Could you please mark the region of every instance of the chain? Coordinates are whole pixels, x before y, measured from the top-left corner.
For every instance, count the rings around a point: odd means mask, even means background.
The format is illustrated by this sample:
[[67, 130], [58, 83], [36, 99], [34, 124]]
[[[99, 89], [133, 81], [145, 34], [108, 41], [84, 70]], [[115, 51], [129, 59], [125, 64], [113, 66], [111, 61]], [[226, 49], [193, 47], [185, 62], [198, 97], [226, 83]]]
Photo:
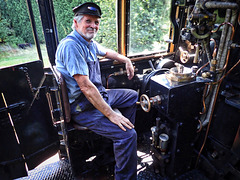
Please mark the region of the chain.
[[23, 71], [25, 75], [30, 89], [33, 95], [34, 95], [34, 92], [30, 78], [27, 70], [29, 69], [26, 67], [21, 67], [18, 69]]

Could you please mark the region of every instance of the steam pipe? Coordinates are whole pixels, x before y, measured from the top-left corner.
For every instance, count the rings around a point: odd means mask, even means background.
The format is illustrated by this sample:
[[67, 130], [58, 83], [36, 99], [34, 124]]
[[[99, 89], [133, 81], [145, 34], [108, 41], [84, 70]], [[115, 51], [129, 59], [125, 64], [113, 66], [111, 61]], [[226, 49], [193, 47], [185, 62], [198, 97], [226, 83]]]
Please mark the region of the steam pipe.
[[[222, 68], [224, 66], [226, 57], [230, 50], [229, 47], [229, 43], [232, 38], [232, 33], [234, 33], [232, 29], [229, 26], [226, 39], [224, 48], [223, 50], [223, 54], [221, 59], [219, 63], [219, 67]], [[237, 16], [237, 11], [233, 10], [235, 11], [232, 11], [232, 15], [230, 23], [233, 25], [235, 24]]]
[[[237, 14], [238, 4], [236, 3], [227, 2], [209, 1], [211, 2], [207, 1], [209, 2], [205, 2], [204, 7], [208, 9], [212, 8], [219, 9], [227, 9], [226, 13], [225, 22], [229, 22], [230, 21], [231, 11], [232, 9], [232, 13], [231, 24], [234, 24], [236, 19]], [[223, 63], [226, 57], [227, 53], [227, 49], [228, 43], [226, 43], [230, 40], [231, 32], [228, 32], [228, 28], [229, 29], [227, 26], [229, 25], [225, 25], [223, 29], [221, 38], [220, 42], [224, 42], [219, 44], [219, 50], [217, 55], [217, 59], [220, 67], [223, 66], [224, 63]]]
[[209, 43], [209, 39], [207, 40], [205, 40], [201, 43], [203, 43], [203, 46], [205, 50], [208, 60], [209, 64], [211, 60], [212, 59], [209, 46], [208, 47]]
[[[220, 40], [219, 48], [218, 49], [217, 58], [215, 59], [220, 60], [221, 60], [221, 59], [223, 52], [223, 48], [225, 43], [228, 26], [226, 23], [223, 28]], [[224, 22], [228, 22], [230, 21], [231, 11], [230, 9], [227, 9], [226, 13], [225, 20]], [[218, 63], [220, 63], [219, 60]]]
[[[223, 29], [220, 41], [219, 49], [218, 51], [217, 58], [219, 67], [222, 67], [225, 63], [227, 54], [229, 53], [228, 48], [228, 43], [231, 37], [232, 33], [233, 32], [229, 30], [228, 24], [226, 24]], [[205, 5], [206, 8], [225, 8], [227, 9], [225, 18], [225, 22], [229, 22], [231, 16], [231, 24], [233, 24], [234, 25], [236, 20], [237, 14], [237, 10], [238, 6], [236, 3], [222, 2], [217, 2], [214, 1], [210, 2], [206, 2]], [[209, 104], [208, 109], [211, 109], [207, 112], [206, 116], [201, 118], [203, 120], [203, 126], [207, 125], [211, 120], [214, 109], [215, 104], [214, 100], [217, 98], [218, 92], [221, 82], [215, 86], [213, 90], [211, 98], [212, 97], [216, 97], [212, 99], [210, 98], [209, 98], [207, 103], [205, 104]], [[216, 79], [218, 80], [220, 78], [221, 74], [218, 74]], [[232, 18], [231, 15], [231, 10], [232, 12]]]
[[212, 8], [217, 9], [221, 8], [222, 9], [237, 9], [238, 7], [238, 5], [236, 3], [226, 2], [210, 1], [207, 2], [203, 5], [208, 9]]
[[197, 34], [197, 33], [195, 28], [191, 28], [191, 32], [194, 37], [198, 39], [204, 39], [210, 36], [211, 34], [211, 32], [205, 33], [207, 34], [201, 35]]
[[[229, 29], [231, 28], [227, 26], [230, 24], [225, 24], [224, 28], [223, 29], [220, 41], [219, 49], [217, 57], [219, 67], [226, 66], [227, 66], [230, 51], [228, 42], [231, 40], [234, 34], [234, 30], [233, 24], [234, 26], [237, 16], [237, 7], [238, 7], [236, 3], [232, 3], [218, 2], [213, 1], [211, 2], [206, 2], [205, 5], [206, 8], [225, 8], [227, 9], [225, 18], [225, 22], [229, 22], [231, 14], [231, 10], [232, 11], [232, 15], [231, 20], [232, 29]], [[209, 104], [208, 108], [209, 110], [205, 116], [201, 118], [201, 122], [203, 120], [202, 126], [204, 126], [208, 124], [206, 132], [202, 146], [200, 150], [197, 158], [196, 165], [197, 167], [198, 161], [199, 159], [206, 142], [208, 135], [213, 115], [219, 91], [221, 84], [222, 81], [226, 74], [218, 81], [218, 80], [221, 76], [221, 74], [218, 74], [216, 79], [218, 84], [214, 87], [211, 98], [208, 98], [208, 103], [206, 104]], [[204, 107], [204, 111], [206, 109], [205, 105]], [[230, 69], [232, 70], [235, 66], [234, 64], [234, 67]], [[206, 105], [204, 101], [202, 102]]]
[[193, 63], [197, 64], [198, 63], [198, 59], [199, 55], [200, 46], [201, 45], [197, 44], [195, 55], [193, 62]]

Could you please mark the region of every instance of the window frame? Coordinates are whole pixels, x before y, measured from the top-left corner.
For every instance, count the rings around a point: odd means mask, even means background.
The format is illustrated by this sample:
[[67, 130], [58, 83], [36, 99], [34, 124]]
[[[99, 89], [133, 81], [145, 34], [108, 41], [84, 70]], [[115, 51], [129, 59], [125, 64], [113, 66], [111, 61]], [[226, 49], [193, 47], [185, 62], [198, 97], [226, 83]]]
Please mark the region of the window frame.
[[[129, 55], [128, 53], [128, 49], [130, 48], [130, 6], [130, 0], [118, 0], [116, 1], [117, 5], [116, 3], [117, 18], [116, 16], [117, 22], [117, 37], [118, 53], [119, 53], [125, 56], [132, 57], [147, 56], [151, 56], [155, 54], [164, 53], [169, 52], [173, 50], [172, 45], [173, 47], [173, 43], [171, 42], [169, 43], [167, 48], [164, 50], [155, 52], [143, 53], [138, 53], [133, 55]], [[173, 29], [172, 25], [170, 25], [169, 30], [169, 36], [168, 34], [169, 39], [172, 39]]]

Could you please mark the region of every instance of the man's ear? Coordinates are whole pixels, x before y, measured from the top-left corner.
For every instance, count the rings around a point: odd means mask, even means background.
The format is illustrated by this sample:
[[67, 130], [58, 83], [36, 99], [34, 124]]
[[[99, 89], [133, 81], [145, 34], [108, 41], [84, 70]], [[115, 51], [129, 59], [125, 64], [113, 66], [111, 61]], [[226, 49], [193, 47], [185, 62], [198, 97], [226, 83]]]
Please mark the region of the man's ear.
[[75, 27], [79, 26], [78, 25], [76, 20], [74, 18], [73, 20], [74, 25], [75, 23]]

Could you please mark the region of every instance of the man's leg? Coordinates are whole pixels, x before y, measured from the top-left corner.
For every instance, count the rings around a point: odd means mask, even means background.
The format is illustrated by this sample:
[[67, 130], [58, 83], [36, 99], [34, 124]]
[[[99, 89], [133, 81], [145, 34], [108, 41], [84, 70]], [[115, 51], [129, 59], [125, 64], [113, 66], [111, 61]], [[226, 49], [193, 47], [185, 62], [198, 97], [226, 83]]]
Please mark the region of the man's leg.
[[[130, 139], [125, 139], [119, 142], [122, 144], [118, 144], [114, 149], [115, 155], [116, 162], [118, 158], [122, 160], [120, 161], [119, 162], [119, 166], [117, 163], [115, 169], [116, 179], [135, 179], [137, 178], [136, 174], [137, 168], [137, 136], [136, 134], [135, 138], [131, 137], [128, 138]], [[136, 101], [138, 100], [138, 96], [137, 92], [132, 90], [126, 89], [109, 89], [108, 91], [107, 89], [108, 97], [108, 102], [111, 107], [115, 108], [115, 107], [119, 109], [123, 115], [124, 116], [130, 120], [133, 124], [135, 123], [136, 107]], [[127, 161], [124, 160], [123, 156], [129, 156]], [[125, 176], [123, 175], [124, 171], [126, 171], [126, 173], [130, 176]], [[126, 152], [123, 155], [121, 151], [122, 150], [125, 149]], [[126, 169], [121, 169], [121, 167], [123, 167]], [[128, 170], [131, 172], [128, 172], [126, 170]], [[135, 171], [134, 175], [133, 171]], [[130, 175], [131, 173], [132, 175], [131, 177]], [[134, 143], [132, 144], [129, 143]]]
[[128, 89], [109, 89], [107, 90], [108, 96], [108, 101], [109, 105], [113, 108], [117, 108], [120, 110], [124, 117], [128, 118], [133, 124], [135, 123], [136, 107], [136, 102], [138, 99], [138, 95], [136, 91]]
[[113, 142], [115, 158], [116, 162], [115, 171], [115, 180], [135, 180], [137, 177], [137, 135], [135, 129], [130, 129], [126, 128], [127, 132], [122, 130], [116, 125], [109, 121], [109, 119], [104, 116], [101, 112], [96, 109], [84, 112], [83, 112], [78, 115], [73, 117], [75, 122], [79, 123], [80, 125], [88, 127], [91, 130], [96, 133], [112, 140]]
[[[135, 129], [131, 129], [126, 128], [127, 130], [126, 132], [122, 130], [116, 125], [111, 122], [100, 112], [96, 109], [91, 110], [83, 112], [77, 115], [73, 116], [74, 121], [83, 126], [87, 127], [94, 132], [112, 140], [113, 140], [114, 151], [116, 163], [115, 172], [115, 176], [116, 180], [135, 180], [137, 177], [137, 135]], [[110, 106], [118, 108], [122, 113], [126, 117], [133, 123], [135, 122], [136, 102], [138, 97], [136, 91], [121, 89], [123, 90], [108, 90], [108, 102]]]

